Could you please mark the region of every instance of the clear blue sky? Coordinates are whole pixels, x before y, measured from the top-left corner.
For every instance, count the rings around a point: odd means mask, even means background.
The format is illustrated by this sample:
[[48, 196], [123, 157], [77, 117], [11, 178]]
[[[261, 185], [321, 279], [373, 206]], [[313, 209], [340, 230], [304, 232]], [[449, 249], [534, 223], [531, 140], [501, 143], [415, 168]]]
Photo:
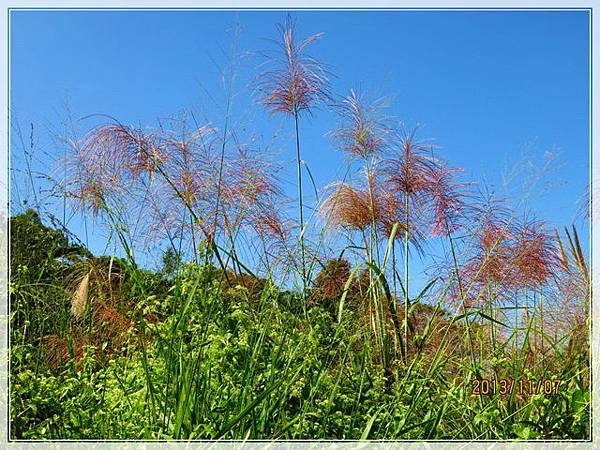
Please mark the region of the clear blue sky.
[[[324, 38], [311, 46], [311, 54], [327, 64], [333, 74], [332, 89], [340, 95], [357, 86], [368, 93], [391, 96], [394, 100], [390, 113], [409, 124], [424, 124], [423, 136], [435, 138], [443, 156], [465, 169], [465, 178], [500, 186], [503, 175], [525, 158], [540, 167], [550, 152], [556, 156], [554, 171], [539, 186], [530, 204], [540, 216], [559, 226], [571, 223], [588, 179], [588, 56], [588, 12], [374, 12], [322, 12], [293, 12], [301, 36], [323, 31]], [[244, 56], [237, 80], [233, 114], [237, 128], [250, 124], [268, 145], [274, 132], [282, 133], [276, 142], [289, 166], [282, 174], [291, 196], [295, 191], [291, 124], [283, 117], [271, 117], [252, 106], [248, 84], [259, 70], [256, 52], [271, 48], [265, 38], [276, 38], [275, 24], [283, 20], [285, 12], [16, 12], [11, 16], [11, 107], [15, 118], [25, 130], [34, 122], [38, 152], [36, 167], [47, 170], [43, 152], [60, 157], [45, 129], [60, 129], [67, 105], [75, 119], [94, 113], [107, 113], [128, 124], [154, 125], [157, 120], [191, 108], [220, 127], [224, 97], [217, 66], [225, 64], [233, 24], [240, 22], [239, 50]], [[344, 172], [344, 158], [325, 134], [337, 123], [332, 113], [324, 110], [302, 124], [303, 154], [321, 187], [335, 180]], [[515, 192], [532, 177], [523, 173], [510, 184]], [[13, 168], [23, 165], [13, 146]]]

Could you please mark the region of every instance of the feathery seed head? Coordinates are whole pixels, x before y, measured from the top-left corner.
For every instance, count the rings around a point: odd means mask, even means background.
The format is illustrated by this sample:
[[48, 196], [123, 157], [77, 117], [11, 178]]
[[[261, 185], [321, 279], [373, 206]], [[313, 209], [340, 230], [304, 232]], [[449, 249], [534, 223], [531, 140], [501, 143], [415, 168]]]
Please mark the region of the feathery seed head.
[[372, 222], [374, 213], [367, 189], [358, 189], [346, 183], [339, 183], [335, 186], [334, 191], [321, 207], [321, 213], [335, 226], [339, 226], [361, 231], [365, 230]]
[[317, 104], [329, 98], [326, 73], [321, 63], [317, 60], [305, 54], [305, 48], [311, 43], [321, 38], [322, 34], [312, 35], [302, 41], [297, 42], [295, 24], [291, 17], [287, 16], [284, 24], [278, 25], [281, 40], [277, 44], [280, 49], [280, 53], [277, 58], [270, 59], [277, 65], [274, 69], [260, 74], [259, 88], [263, 95], [263, 103], [268, 110], [294, 115], [298, 114], [304, 111], [309, 111]]
[[384, 170], [387, 176], [387, 180], [390, 184], [392, 190], [399, 194], [409, 197], [416, 201], [420, 200], [421, 194], [425, 193], [431, 184], [431, 180], [436, 168], [436, 162], [430, 153], [435, 147], [425, 141], [420, 141], [416, 139], [416, 134], [417, 128], [408, 133], [402, 128], [398, 134], [397, 141], [398, 150], [394, 152], [394, 155], [386, 160]]
[[433, 235], [444, 236], [454, 232], [461, 227], [459, 220], [461, 218], [466, 207], [463, 190], [468, 184], [457, 182], [455, 174], [461, 171], [461, 169], [444, 165], [438, 165], [431, 175], [429, 190], [432, 198], [433, 208]]
[[538, 287], [542, 285], [549, 279], [553, 272], [560, 264], [560, 259], [558, 255], [555, 239], [551, 233], [547, 231], [544, 222], [533, 221], [519, 224], [515, 233], [515, 241], [513, 247], [511, 262], [515, 269], [515, 280], [520, 286], [527, 287]]
[[386, 135], [389, 131], [384, 123], [385, 119], [379, 114], [380, 105], [374, 104], [369, 105], [364, 102], [363, 98], [352, 89], [349, 95], [344, 98], [339, 108], [339, 113], [342, 119], [342, 123], [338, 129], [332, 131], [330, 135], [339, 141], [339, 145], [342, 150], [351, 155], [365, 158], [381, 151], [385, 143]]

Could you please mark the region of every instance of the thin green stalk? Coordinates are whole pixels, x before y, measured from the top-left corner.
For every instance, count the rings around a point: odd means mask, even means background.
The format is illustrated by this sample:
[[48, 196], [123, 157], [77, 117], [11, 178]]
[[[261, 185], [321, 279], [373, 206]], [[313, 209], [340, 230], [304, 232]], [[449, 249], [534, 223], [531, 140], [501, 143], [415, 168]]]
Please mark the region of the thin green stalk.
[[540, 300], [539, 304], [540, 316], [540, 334], [541, 332], [540, 341], [541, 345], [540, 346], [542, 369], [543, 374], [545, 371], [545, 362], [544, 339], [545, 338], [544, 331], [544, 319], [543, 312], [544, 308], [543, 303], [543, 290], [544, 289], [540, 288]]
[[[216, 234], [218, 222], [219, 209], [221, 205], [222, 185], [223, 171], [227, 138], [228, 134], [230, 116], [232, 99], [233, 75], [230, 70], [228, 81], [227, 96], [225, 117], [223, 130], [219, 168], [217, 187], [217, 194], [215, 210], [215, 215], [213, 228], [216, 240]], [[233, 37], [230, 58], [230, 63], [233, 59], [236, 51], [237, 35], [237, 27], [236, 30], [236, 36]], [[236, 255], [235, 247], [235, 243], [231, 233], [228, 233], [231, 243], [231, 254]], [[223, 210], [223, 216], [225, 220], [227, 220], [225, 212]]]
[[397, 291], [396, 272], [396, 264], [397, 264], [396, 260], [395, 243], [395, 238], [392, 244], [392, 263], [393, 283], [394, 295], [397, 295]]
[[513, 360], [516, 361], [517, 351], [518, 329], [519, 321], [518, 323], [519, 313], [519, 304], [518, 295], [515, 295], [515, 313], [513, 339]]
[[492, 292], [492, 288], [490, 284], [488, 284], [488, 302], [489, 314], [492, 320], [490, 324], [491, 330], [491, 342], [494, 354], [496, 354], [496, 349], [495, 328], [495, 312], [494, 308], [492, 304], [493, 298]]
[[195, 229], [193, 219], [190, 215], [190, 227], [192, 242], [194, 258], [196, 264], [198, 264], [198, 249], [196, 244], [195, 233]]
[[408, 352], [408, 320], [409, 298], [409, 247], [409, 199], [408, 194], [405, 194], [405, 218], [406, 222], [404, 240], [404, 264], [405, 268], [404, 291], [404, 342]]
[[535, 288], [532, 293], [533, 297], [533, 303], [531, 319], [533, 326], [533, 366], [535, 370], [537, 356], [538, 346], [538, 332], [537, 328], [538, 324], [537, 309], [537, 293]]
[[459, 270], [454, 241], [450, 232], [450, 227], [447, 220], [445, 218], [445, 225], [450, 244], [452, 257], [453, 257], [454, 268], [456, 275], [459, 288], [459, 292], [461, 297], [461, 303], [466, 322], [468, 339], [470, 352], [472, 361], [474, 367], [476, 367], [476, 361], [474, 352], [473, 341], [471, 331], [471, 324], [466, 309], [466, 301], [463, 289], [462, 282]]
[[[378, 241], [376, 231], [376, 227], [375, 206], [373, 190], [370, 180], [368, 178], [368, 188], [371, 216], [371, 221], [369, 237], [368, 255], [370, 288], [369, 286], [371, 303], [375, 311], [376, 318], [378, 338], [380, 342], [380, 350], [384, 366], [387, 367], [386, 339], [387, 335], [385, 332], [385, 315], [383, 311], [383, 303], [379, 297], [379, 290], [377, 286], [377, 282], [374, 278], [373, 265], [376, 260], [379, 267]], [[369, 162], [367, 162], [367, 179], [371, 169]]]
[[306, 275], [305, 252], [304, 234], [305, 230], [304, 227], [303, 204], [302, 178], [300, 144], [299, 129], [299, 113], [295, 104], [294, 109], [295, 139], [296, 141], [297, 176], [298, 188], [298, 200], [300, 223], [300, 241], [301, 251], [302, 287], [303, 285], [302, 294], [305, 303], [306, 298], [306, 290], [307, 284]]

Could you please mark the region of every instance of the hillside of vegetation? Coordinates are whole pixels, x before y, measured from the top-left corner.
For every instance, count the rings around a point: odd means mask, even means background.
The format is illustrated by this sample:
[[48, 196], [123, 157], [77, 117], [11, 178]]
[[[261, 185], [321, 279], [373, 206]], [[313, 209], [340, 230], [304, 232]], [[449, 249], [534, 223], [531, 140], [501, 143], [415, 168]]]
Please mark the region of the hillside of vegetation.
[[[350, 274], [347, 262], [332, 261], [318, 274], [307, 310], [303, 311], [299, 294], [283, 290], [267, 280], [222, 271], [209, 264], [178, 263], [168, 252], [163, 271], [155, 273], [139, 269], [118, 258], [94, 257], [83, 246], [73, 244], [62, 231], [44, 225], [32, 210], [11, 219], [11, 329], [10, 392], [11, 438], [22, 439], [458, 439], [554, 438], [581, 439], [589, 436], [589, 392], [586, 344], [572, 342], [547, 352], [543, 368], [532, 365], [525, 341], [514, 358], [506, 341], [498, 337], [493, 351], [488, 325], [472, 326], [471, 335], [477, 356], [476, 367], [471, 362], [465, 322], [438, 307], [426, 305], [410, 309], [411, 343], [403, 359], [386, 361], [373, 339], [368, 309], [363, 306], [369, 283], [356, 282], [349, 286], [341, 321], [337, 321], [341, 293], [334, 290]], [[561, 380], [559, 392], [551, 394], [501, 394], [471, 395], [476, 378], [509, 379], [549, 378]]]

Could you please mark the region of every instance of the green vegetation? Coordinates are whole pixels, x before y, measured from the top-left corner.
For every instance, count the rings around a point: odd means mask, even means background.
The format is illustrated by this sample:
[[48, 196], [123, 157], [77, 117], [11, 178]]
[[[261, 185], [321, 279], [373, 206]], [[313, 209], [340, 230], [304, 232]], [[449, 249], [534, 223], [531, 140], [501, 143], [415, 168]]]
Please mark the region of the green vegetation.
[[[325, 292], [335, 266], [348, 273], [348, 265], [332, 263], [319, 275], [306, 318], [302, 313], [299, 294], [283, 291], [265, 279], [258, 287], [232, 275], [230, 287], [221, 271], [210, 265], [184, 264], [172, 277], [143, 271], [115, 259], [95, 258], [80, 247], [71, 246], [62, 232], [41, 225], [37, 216], [31, 211], [11, 219], [14, 262], [11, 283], [11, 438], [28, 439], [425, 439], [586, 438], [589, 434], [589, 394], [587, 357], [577, 351], [558, 351], [546, 360], [546, 372], [532, 373], [522, 360], [496, 356], [487, 360], [488, 368], [470, 366], [464, 326], [437, 307], [425, 306], [413, 310], [414, 342], [408, 365], [398, 360], [384, 366], [369, 334], [368, 312], [355, 307], [361, 295], [359, 282], [351, 288], [340, 323], [337, 319], [340, 296]], [[472, 381], [485, 372], [490, 379], [551, 377], [562, 380], [558, 394], [516, 395], [471, 395]], [[66, 280], [84, 264], [90, 274], [85, 313], [77, 319], [71, 311], [76, 289]], [[491, 350], [484, 327], [478, 327], [472, 337], [482, 356]], [[41, 253], [24, 251], [47, 238], [56, 246]], [[68, 263], [56, 257], [66, 253], [74, 255]]]

